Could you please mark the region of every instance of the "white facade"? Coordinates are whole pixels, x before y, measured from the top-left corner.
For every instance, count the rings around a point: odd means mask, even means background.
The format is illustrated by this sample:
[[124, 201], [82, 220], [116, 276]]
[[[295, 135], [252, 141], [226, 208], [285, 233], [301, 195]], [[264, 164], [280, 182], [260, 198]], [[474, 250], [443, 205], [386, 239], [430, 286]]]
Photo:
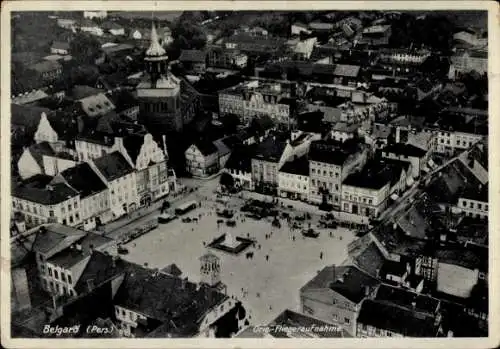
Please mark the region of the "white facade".
[[55, 222], [70, 226], [76, 226], [81, 224], [80, 209], [80, 197], [78, 196], [73, 197], [54, 205], [47, 205], [12, 196], [12, 207], [13, 211], [22, 213], [25, 218], [27, 226], [32, 227], [40, 225], [49, 222], [55, 223]]
[[466, 52], [460, 56], [451, 57], [451, 63], [448, 76], [450, 79], [454, 79], [458, 77], [458, 75], [469, 72], [474, 71], [478, 72], [479, 74], [483, 74], [488, 72], [488, 62], [487, 53], [483, 56], [472, 56], [467, 52]]
[[51, 47], [50, 51], [51, 51], [52, 54], [62, 55], [66, 55], [69, 54], [69, 51], [66, 49]]
[[125, 29], [123, 28], [113, 28], [115, 29], [110, 29], [109, 32], [113, 35], [118, 36], [125, 35]]
[[234, 179], [236, 183], [242, 186], [242, 188], [249, 190], [253, 190], [254, 188], [252, 179], [252, 175], [251, 171], [247, 172], [237, 169], [227, 169], [227, 168], [223, 170], [231, 175]]
[[50, 143], [57, 142], [58, 140], [58, 136], [57, 134], [52, 127], [49, 122], [47, 116], [43, 111], [41, 115], [39, 124], [36, 133], [35, 131], [34, 139], [36, 143], [40, 143], [45, 141]]
[[281, 196], [285, 196], [285, 193], [290, 193], [297, 198], [302, 199], [307, 199], [309, 191], [309, 175], [300, 175], [289, 173], [279, 171], [278, 176], [278, 189]]
[[43, 163], [43, 170], [46, 175], [54, 176], [61, 172], [65, 170], [73, 167], [77, 165], [77, 161], [57, 157], [55, 156], [51, 156], [43, 155], [42, 161]]
[[107, 17], [107, 11], [84, 11], [83, 16], [85, 18], [91, 19], [96, 18], [102, 19]]
[[437, 135], [437, 142], [436, 151], [440, 153], [452, 153], [456, 150], [463, 150], [467, 149], [471, 147], [475, 144], [485, 139], [485, 136], [477, 134], [461, 132], [457, 131], [446, 131], [440, 130], [436, 131]]
[[136, 328], [138, 324], [137, 321], [140, 320], [147, 320], [146, 316], [136, 311], [133, 311], [124, 307], [115, 305], [115, 315], [117, 320], [120, 321], [119, 330], [121, 335], [125, 337], [129, 337], [133, 336], [131, 332], [132, 328]]
[[379, 189], [372, 189], [342, 184], [342, 211], [359, 215], [373, 217], [377, 217], [385, 208], [387, 203], [387, 199], [390, 194], [390, 186], [389, 182]]
[[438, 264], [437, 279], [437, 290], [457, 297], [468, 298], [474, 285], [476, 284], [479, 278], [479, 270], [474, 270], [457, 265], [439, 262]]
[[87, 32], [93, 35], [98, 36], [102, 36], [104, 33], [103, 29], [99, 27], [96, 25], [83, 25], [85, 26], [81, 26], [80, 29], [83, 32]]
[[455, 212], [462, 212], [467, 216], [487, 219], [488, 217], [489, 203], [484, 201], [474, 200], [468, 198], [460, 197], [457, 206], [452, 210]]
[[43, 174], [44, 170], [38, 163], [33, 156], [27, 147], [23, 152], [18, 161], [18, 170], [19, 174], [22, 179], [26, 179], [38, 174]]
[[42, 284], [45, 290], [46, 290], [53, 294], [64, 295], [68, 295], [77, 296], [74, 287], [86, 266], [90, 258], [90, 255], [69, 268], [66, 268], [46, 262], [39, 264], [40, 268]]

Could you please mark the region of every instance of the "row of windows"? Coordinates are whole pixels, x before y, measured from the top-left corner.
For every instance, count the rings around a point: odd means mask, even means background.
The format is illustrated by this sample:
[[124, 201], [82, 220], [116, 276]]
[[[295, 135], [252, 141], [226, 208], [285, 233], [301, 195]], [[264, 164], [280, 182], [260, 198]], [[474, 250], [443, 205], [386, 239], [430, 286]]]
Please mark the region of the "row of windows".
[[280, 182], [281, 186], [286, 187], [292, 188], [294, 187], [298, 189], [300, 189], [307, 190], [307, 186], [305, 185], [302, 186], [300, 183], [296, 183], [287, 181], [282, 181]]
[[[311, 182], [313, 186], [323, 187], [324, 188], [328, 188], [331, 190], [333, 190], [333, 184], [331, 183], [323, 182], [318, 180], [312, 179]], [[336, 192], [337, 191], [339, 190], [339, 185], [337, 184], [336, 183], [334, 187]]]
[[[71, 275], [67, 274], [67, 275], [61, 271], [60, 276], [60, 280], [59, 278], [59, 274], [58, 270], [48, 267], [48, 274], [50, 277], [54, 277], [54, 279], [59, 280], [66, 283], [67, 282], [68, 284], [72, 284], [72, 280]], [[41, 266], [42, 271], [42, 275], [44, 273], [45, 267], [44, 265]]]
[[59, 294], [67, 295], [76, 296], [76, 292], [70, 288], [66, 288], [66, 286], [58, 284], [53, 281], [48, 282], [47, 280], [43, 279], [43, 283], [45, 288]]
[[[13, 208], [32, 213], [40, 215], [45, 215], [43, 208], [43, 206], [39, 205], [27, 204], [23, 204], [23, 202], [14, 200], [13, 199], [12, 204]], [[54, 217], [54, 210], [49, 210], [49, 217]]]
[[[346, 194], [345, 196], [344, 194], [344, 199], [347, 200], [353, 201], [357, 202], [359, 197]], [[372, 199], [368, 199], [364, 197], [361, 199], [360, 197], [359, 202], [361, 202], [366, 203], [370, 205], [373, 204], [373, 200]]]
[[377, 335], [378, 336], [383, 336], [392, 337], [393, 335], [394, 334], [390, 331], [377, 328], [376, 328], [372, 326], [367, 326], [366, 324], [362, 324], [360, 325], [362, 329], [362, 330], [367, 332], [369, 336]]
[[[484, 209], [486, 211], [488, 211], [488, 204], [476, 203], [476, 208], [482, 210], [484, 206]], [[467, 202], [468, 201], [464, 200], [462, 202], [462, 207], [466, 208], [467, 206]], [[472, 202], [469, 202], [469, 208], [472, 209], [474, 208], [474, 202], [470, 201]]]
[[[326, 170], [320, 171], [322, 170], [317, 170], [313, 168], [312, 171], [311, 169], [312, 174], [316, 174], [326, 176], [328, 175], [328, 172]], [[339, 172], [335, 172], [335, 173], [333, 171], [329, 171], [329, 176], [333, 178], [334, 174], [335, 174], [335, 178], [339, 178]]]

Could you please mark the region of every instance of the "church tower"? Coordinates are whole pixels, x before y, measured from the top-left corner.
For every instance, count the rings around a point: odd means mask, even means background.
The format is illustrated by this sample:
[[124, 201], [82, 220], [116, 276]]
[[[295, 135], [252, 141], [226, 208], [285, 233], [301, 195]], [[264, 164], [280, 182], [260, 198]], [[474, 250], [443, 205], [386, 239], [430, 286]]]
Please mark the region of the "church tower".
[[168, 57], [165, 50], [161, 45], [155, 25], [153, 22], [151, 32], [151, 40], [149, 48], [146, 50], [144, 59], [145, 71], [145, 77], [137, 87], [137, 95], [139, 102], [139, 114], [142, 121], [149, 129], [158, 131], [158, 133], [163, 133], [171, 131], [181, 131], [184, 125], [181, 110], [181, 80], [176, 77], [169, 71], [168, 62]]

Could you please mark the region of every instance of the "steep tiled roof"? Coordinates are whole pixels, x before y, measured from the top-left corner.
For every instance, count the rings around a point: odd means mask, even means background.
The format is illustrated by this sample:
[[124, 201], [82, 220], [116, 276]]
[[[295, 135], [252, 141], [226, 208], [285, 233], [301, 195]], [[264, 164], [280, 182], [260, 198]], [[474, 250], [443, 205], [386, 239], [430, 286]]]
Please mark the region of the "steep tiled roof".
[[162, 332], [171, 334], [175, 336], [182, 335], [187, 337], [197, 334], [199, 327], [198, 322], [207, 311], [224, 300], [227, 296], [204, 286], [200, 287], [193, 283], [173, 276], [143, 268], [139, 266], [131, 266], [127, 271], [126, 275], [114, 298], [114, 304], [143, 314], [150, 319], [162, 321]]
[[433, 315], [439, 310], [440, 300], [427, 295], [418, 293], [398, 287], [394, 287], [386, 284], [381, 284], [374, 299], [382, 302], [386, 301], [400, 306]]
[[77, 241], [81, 240], [87, 233], [85, 231], [60, 224], [56, 223], [55, 224], [51, 224], [39, 229], [32, 247], [33, 251], [44, 254], [48, 258], [68, 247]]
[[280, 172], [292, 174], [305, 176], [309, 176], [309, 163], [308, 159], [304, 156], [287, 162], [281, 167]]
[[382, 302], [370, 300], [366, 300], [362, 303], [357, 322], [362, 324], [369, 325], [379, 329], [386, 330], [404, 335], [410, 337], [435, 337], [438, 332], [438, 328], [435, 324], [434, 317], [415, 312], [398, 306]]
[[251, 160], [254, 154], [255, 146], [239, 146], [234, 149], [229, 158], [227, 162], [225, 167], [229, 169], [239, 170], [247, 173], [251, 172]]
[[65, 42], [55, 41], [52, 45], [51, 47], [55, 49], [65, 50], [69, 50], [70, 46], [68, 42]]
[[193, 62], [204, 63], [206, 60], [206, 54], [204, 51], [191, 49], [192, 50], [182, 50], [179, 59], [179, 61], [184, 62]]
[[83, 198], [96, 194], [107, 189], [106, 185], [94, 171], [88, 163], [81, 163], [60, 173], [60, 174], [72, 188], [76, 190], [80, 193], [80, 197]]
[[104, 245], [109, 244], [113, 240], [104, 236], [95, 233], [89, 232], [80, 240], [74, 242], [82, 246], [80, 250], [74, 247], [65, 248], [48, 259], [48, 262], [57, 266], [67, 269], [71, 267], [90, 256], [92, 253], [94, 248], [98, 248]]
[[96, 288], [103, 283], [120, 275], [125, 272], [126, 265], [127, 264], [120, 259], [101, 252], [94, 249], [86, 266], [74, 287], [76, 292], [81, 293], [88, 291], [88, 281], [91, 281]]
[[199, 151], [205, 156], [208, 156], [217, 152], [217, 148], [214, 144], [214, 143], [209, 140], [204, 139], [200, 139], [194, 142], [194, 144]]
[[384, 256], [375, 243], [371, 242], [368, 246], [364, 251], [354, 258], [354, 264], [358, 266], [362, 270], [366, 272], [370, 275], [374, 277], [378, 277], [379, 273], [382, 268], [385, 261]]
[[40, 73], [53, 71], [58, 69], [62, 69], [62, 67], [60, 63], [53, 61], [49, 61], [45, 60], [43, 61], [29, 66], [29, 70], [30, 69], [34, 70]]
[[32, 202], [38, 203], [44, 205], [54, 205], [65, 201], [70, 198], [78, 196], [78, 192], [67, 185], [63, 183], [59, 183], [49, 184], [52, 179], [52, 176], [36, 175], [31, 177], [19, 185], [12, 188], [12, 196]]
[[30, 146], [28, 149], [30, 153], [42, 170], [44, 168], [43, 161], [43, 155], [51, 156], [55, 155], [55, 152], [51, 146], [48, 142], [43, 142], [39, 143], [36, 143]]
[[358, 303], [365, 298], [365, 286], [372, 289], [380, 283], [377, 279], [363, 272], [356, 267], [352, 266], [328, 266], [322, 270], [311, 280], [307, 284], [301, 288], [301, 292], [304, 292], [310, 289], [330, 289], [340, 294], [355, 303]]
[[24, 106], [13, 104], [11, 104], [11, 122], [13, 125], [20, 126], [24, 127], [27, 135], [33, 137], [36, 131], [40, 121], [41, 116], [42, 112], [48, 115], [53, 113], [50, 109], [41, 107], [33, 106]]
[[109, 182], [133, 172], [134, 170], [130, 164], [120, 152], [116, 151], [108, 154], [94, 160], [95, 165], [100, 172], [106, 179]]
[[403, 155], [420, 158], [426, 155], [426, 151], [412, 145], [408, 144], [399, 143], [395, 143], [395, 144], [390, 145], [381, 150], [384, 152], [394, 153], [398, 155]]
[[360, 66], [352, 65], [341, 64], [337, 64], [333, 73], [333, 74], [337, 76], [356, 77], [358, 76], [360, 70]]
[[269, 161], [274, 162], [278, 162], [283, 154], [286, 146], [286, 142], [280, 139], [276, 138], [272, 136], [267, 138], [262, 142], [257, 145], [256, 148], [255, 154], [253, 158], [259, 160]]

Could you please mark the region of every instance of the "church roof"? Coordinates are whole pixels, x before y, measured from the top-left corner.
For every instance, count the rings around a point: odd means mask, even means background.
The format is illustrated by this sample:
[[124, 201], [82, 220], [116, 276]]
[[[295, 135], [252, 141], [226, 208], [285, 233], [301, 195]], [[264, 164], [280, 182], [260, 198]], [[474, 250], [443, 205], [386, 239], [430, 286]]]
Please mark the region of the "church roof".
[[165, 49], [160, 44], [158, 36], [154, 23], [152, 24], [151, 37], [151, 42], [149, 47], [146, 52], [146, 55], [149, 56], [157, 57], [164, 56], [166, 53]]

